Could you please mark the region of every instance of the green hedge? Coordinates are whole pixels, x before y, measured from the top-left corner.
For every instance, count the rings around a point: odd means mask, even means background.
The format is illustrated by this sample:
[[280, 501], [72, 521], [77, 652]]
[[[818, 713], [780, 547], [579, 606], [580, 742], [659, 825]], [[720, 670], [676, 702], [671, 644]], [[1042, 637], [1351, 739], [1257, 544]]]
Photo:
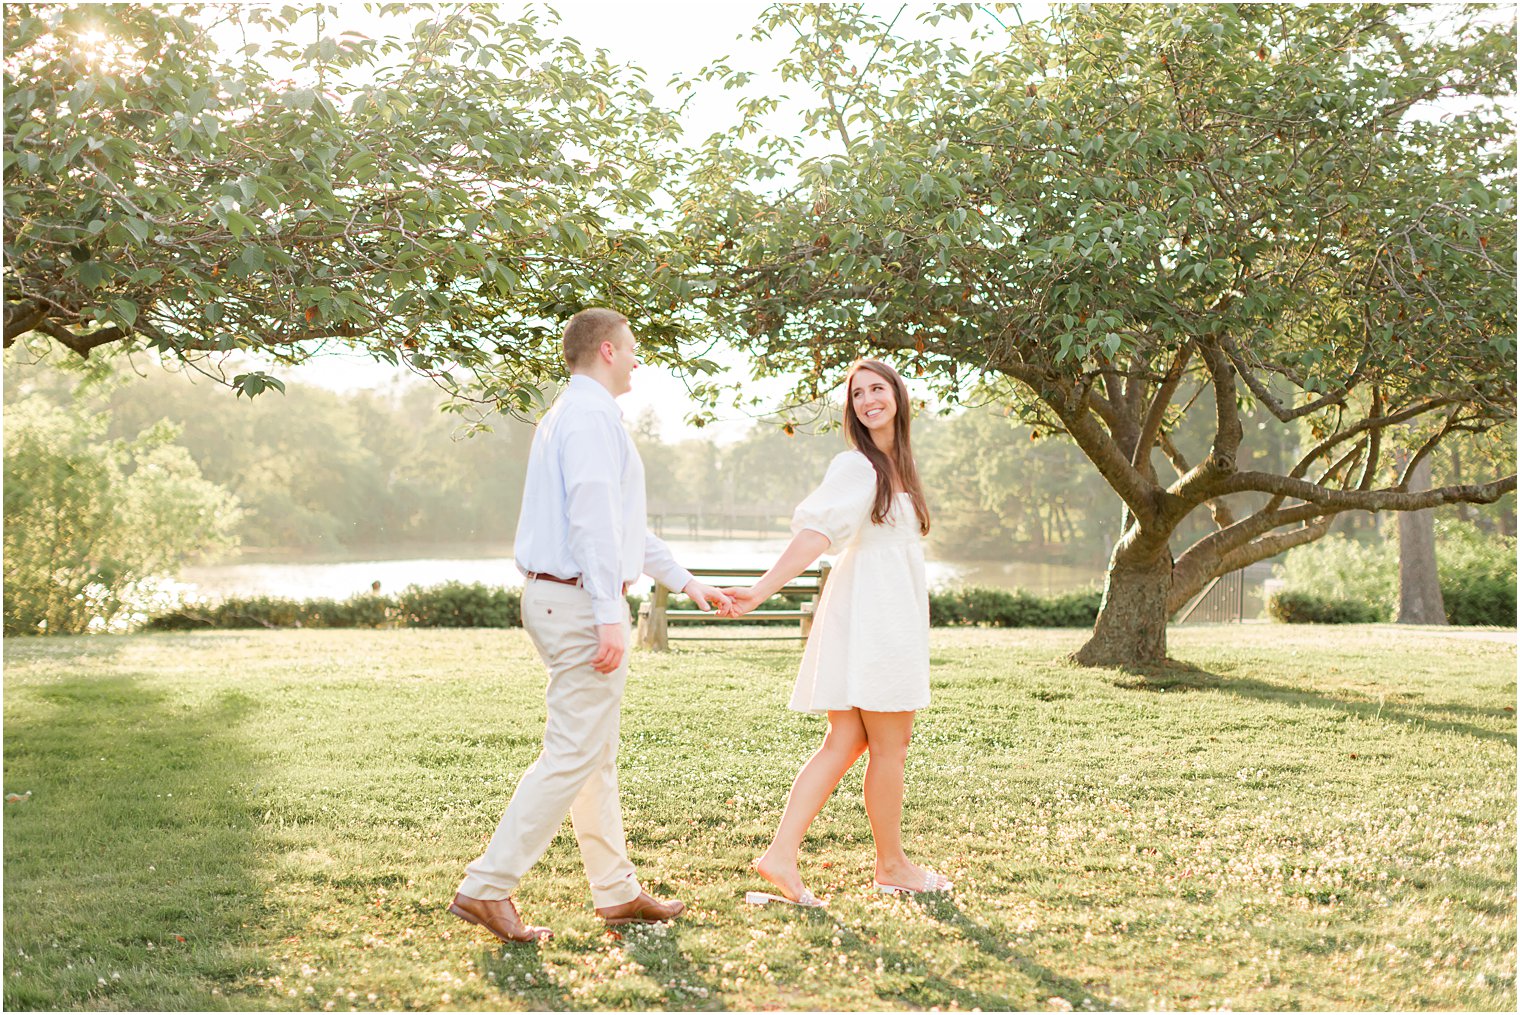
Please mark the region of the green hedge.
[[931, 626], [971, 626], [1049, 628], [1065, 627], [1088, 628], [1094, 626], [1101, 600], [1101, 592], [1094, 590], [1069, 593], [1048, 598], [1039, 597], [1017, 590], [983, 587], [969, 587], [929, 593]]
[[1281, 591], [1270, 597], [1267, 606], [1268, 613], [1275, 620], [1286, 623], [1312, 623], [1329, 624], [1374, 623], [1384, 620], [1383, 610], [1369, 603], [1291, 591]]
[[[1100, 591], [1082, 591], [1046, 598], [1031, 595], [1022, 591], [988, 587], [966, 587], [929, 592], [930, 626], [1045, 627], [1093, 627], [1101, 600]], [[810, 594], [778, 595], [761, 605], [760, 609], [796, 609]], [[787, 618], [754, 618], [745, 622], [756, 624], [795, 625], [798, 621]], [[672, 595], [669, 604], [671, 609], [694, 609], [692, 602], [684, 595]]]
[[372, 628], [396, 626], [397, 602], [388, 596], [359, 595], [345, 600], [321, 599], [298, 600], [265, 596], [228, 599], [217, 603], [184, 605], [177, 609], [150, 619], [147, 625], [148, 630], [190, 630], [212, 628], [232, 629], [249, 628]]
[[[1267, 610], [1273, 618], [1290, 623], [1345, 623], [1391, 621], [1397, 597], [1398, 551], [1395, 541], [1361, 545], [1338, 534], [1290, 551], [1275, 571], [1287, 587], [1273, 599], [1283, 601], [1275, 610], [1270, 602]], [[1436, 523], [1438, 575], [1449, 624], [1458, 625], [1516, 626], [1516, 546], [1514, 538], [1488, 534], [1467, 523], [1439, 518]]]
[[[520, 589], [450, 582], [429, 587], [411, 586], [395, 596], [361, 594], [345, 600], [321, 599], [297, 600], [264, 596], [227, 599], [217, 603], [188, 605], [149, 620], [148, 630], [166, 631], [249, 628], [520, 627]], [[1094, 590], [1046, 598], [997, 588], [974, 587], [930, 592], [931, 626], [1041, 627], [1092, 627], [1102, 595]], [[628, 595], [630, 614], [636, 619], [642, 596]], [[671, 608], [692, 608], [684, 596], [671, 597]], [[794, 625], [796, 620], [778, 620], [771, 623]], [[778, 598], [774, 605], [796, 607]]]
[[1480, 574], [1476, 575], [1464, 575], [1460, 581], [1453, 582], [1443, 576], [1442, 594], [1448, 622], [1454, 625], [1475, 625], [1509, 627], [1516, 626], [1516, 585], [1513, 579]]
[[430, 587], [410, 586], [398, 595], [398, 626], [412, 627], [461, 628], [504, 628], [521, 626], [521, 589], [489, 586], [479, 583], [468, 584], [452, 581]]
[[[298, 600], [265, 596], [227, 599], [217, 603], [188, 605], [149, 620], [148, 629], [176, 631], [215, 628], [368, 628], [401, 627], [464, 628], [508, 628], [521, 626], [521, 589], [453, 581], [431, 586], [410, 586], [394, 597], [364, 593], [345, 600], [321, 599]], [[632, 617], [636, 617], [642, 598], [633, 594], [627, 597]]]
[[1449, 623], [1457, 625], [1486, 625], [1508, 627], [1516, 625], [1516, 544], [1515, 539], [1484, 534], [1472, 525], [1450, 522], [1438, 524], [1438, 561], [1443, 600]]

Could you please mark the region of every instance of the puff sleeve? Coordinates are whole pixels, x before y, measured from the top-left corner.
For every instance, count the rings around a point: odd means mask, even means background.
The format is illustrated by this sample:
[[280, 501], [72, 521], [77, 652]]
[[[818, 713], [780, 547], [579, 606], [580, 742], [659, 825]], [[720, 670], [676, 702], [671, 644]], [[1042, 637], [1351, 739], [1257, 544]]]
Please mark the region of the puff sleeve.
[[839, 553], [869, 521], [876, 490], [876, 471], [867, 458], [858, 451], [848, 451], [838, 455], [832, 460], [821, 484], [796, 507], [790, 526], [794, 535], [805, 529], [816, 531], [826, 536], [831, 541], [827, 552]]

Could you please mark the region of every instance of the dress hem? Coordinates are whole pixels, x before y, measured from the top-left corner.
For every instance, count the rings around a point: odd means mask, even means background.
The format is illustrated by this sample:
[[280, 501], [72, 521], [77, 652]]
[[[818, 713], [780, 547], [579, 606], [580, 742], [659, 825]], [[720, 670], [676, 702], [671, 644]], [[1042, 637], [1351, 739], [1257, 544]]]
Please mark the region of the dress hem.
[[859, 709], [863, 711], [884, 712], [918, 712], [928, 707], [929, 702], [924, 702], [923, 704], [904, 708], [870, 708], [863, 705], [847, 704], [835, 706], [813, 707], [803, 707], [789, 703], [788, 709], [799, 713], [820, 716], [826, 716], [829, 710], [839, 710]]

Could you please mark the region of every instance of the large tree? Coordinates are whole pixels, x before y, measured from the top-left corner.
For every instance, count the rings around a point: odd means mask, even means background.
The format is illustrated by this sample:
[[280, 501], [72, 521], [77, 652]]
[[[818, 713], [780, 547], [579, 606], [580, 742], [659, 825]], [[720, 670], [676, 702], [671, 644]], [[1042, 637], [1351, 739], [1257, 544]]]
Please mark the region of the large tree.
[[[1514, 419], [1515, 142], [1499, 101], [1513, 94], [1514, 24], [1483, 25], [1483, 12], [1442, 9], [1440, 25], [1419, 27], [1433, 12], [1392, 5], [1072, 5], [969, 46], [911, 39], [856, 7], [776, 5], [763, 18], [760, 34], [796, 40], [779, 73], [816, 99], [797, 135], [764, 131], [778, 104], [765, 94], [738, 101], [742, 123], [692, 156], [693, 180], [684, 207], [695, 242], [687, 269], [705, 278], [715, 317], [735, 319], [734, 339], [753, 354], [757, 372], [797, 372], [807, 394], [863, 352], [891, 358], [951, 398], [972, 382], [1002, 386], [1031, 423], [1069, 436], [1125, 505], [1097, 626], [1076, 657], [1088, 664], [1153, 664], [1166, 658], [1166, 618], [1214, 577], [1317, 538], [1342, 511], [1413, 510], [1456, 501], [1490, 502], [1516, 486], [1514, 475], [1411, 493], [1408, 475], [1448, 437]], [[1255, 405], [1294, 432], [1295, 464], [1276, 473], [1248, 466], [1241, 409]], [[1213, 438], [1200, 458], [1171, 439], [1183, 417], [1207, 413]], [[1182, 520], [1209, 511], [1215, 529], [1185, 548], [1171, 545]], [[707, 77], [744, 92], [746, 76], [718, 64]], [[1392, 469], [1391, 444], [1412, 432], [1407, 465]], [[970, 4], [926, 15], [972, 17]]]
[[[636, 225], [668, 171], [658, 151], [676, 130], [672, 118], [654, 108], [639, 71], [544, 33], [534, 16], [505, 21], [491, 5], [375, 5], [372, 16], [407, 21], [403, 37], [370, 38], [353, 31], [352, 6], [6, 4], [4, 11], [4, 340], [77, 352], [151, 349], [213, 370], [232, 350], [256, 351], [288, 364], [336, 342], [412, 367], [452, 392], [510, 412], [527, 409], [537, 387], [560, 372], [557, 322], [589, 302], [629, 307], [656, 358], [673, 329], [666, 271]], [[228, 380], [250, 396], [277, 382], [263, 371], [249, 370]]]

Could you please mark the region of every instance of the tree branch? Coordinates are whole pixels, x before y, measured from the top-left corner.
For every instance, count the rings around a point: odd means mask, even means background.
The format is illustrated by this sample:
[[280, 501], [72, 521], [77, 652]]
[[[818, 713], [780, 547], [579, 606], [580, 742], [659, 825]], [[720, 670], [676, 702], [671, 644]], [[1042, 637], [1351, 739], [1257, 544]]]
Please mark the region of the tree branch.
[[[1321, 485], [1328, 483], [1344, 468], [1359, 460], [1367, 448], [1368, 438], [1356, 443], [1343, 455], [1324, 470], [1320, 477], [1316, 482]], [[1277, 496], [1269, 506], [1274, 507], [1281, 503], [1282, 498]]]
[[1212, 520], [1218, 529], [1222, 530], [1236, 523], [1237, 519], [1232, 508], [1221, 498], [1215, 497], [1203, 503], [1209, 509]]
[[1304, 545], [1320, 538], [1327, 532], [1339, 512], [1332, 511], [1315, 520], [1289, 532], [1272, 534], [1229, 553], [1220, 562], [1218, 573], [1223, 574], [1238, 570], [1286, 551], [1300, 545]]
[[1403, 468], [1394, 489], [1406, 490], [1410, 479], [1419, 463], [1431, 453], [1444, 437], [1460, 422], [1461, 406], [1454, 408], [1443, 427], [1426, 441], [1422, 445], [1410, 458]]
[[1414, 493], [1394, 489], [1376, 490], [1333, 490], [1305, 480], [1254, 471], [1237, 473], [1222, 480], [1223, 493], [1257, 491], [1287, 496], [1322, 506], [1344, 509], [1411, 511], [1425, 509], [1451, 503], [1492, 503], [1505, 494], [1516, 490], [1516, 475], [1483, 484], [1455, 485]]
[[1158, 437], [1158, 442], [1164, 454], [1171, 463], [1179, 478], [1187, 473], [1191, 468], [1185, 457], [1175, 445], [1170, 435], [1162, 432]]
[[1206, 341], [1201, 344], [1200, 350], [1213, 381], [1216, 412], [1216, 435], [1209, 457], [1218, 469], [1233, 471], [1243, 434], [1236, 397], [1235, 370], [1227, 358], [1213, 341]]
[[88, 359], [93, 349], [122, 340], [130, 334], [128, 330], [114, 325], [83, 335], [76, 334], [64, 326], [53, 321], [43, 321], [34, 329], [47, 335], [77, 354], [82, 358]]
[[[1371, 489], [1381, 456], [1382, 446], [1383, 428], [1379, 427], [1372, 430], [1370, 434], [1366, 464], [1358, 488], [1364, 490]], [[1373, 387], [1373, 398], [1368, 416], [1375, 417], [1384, 411], [1383, 388], [1379, 385]]]
[[1087, 399], [1108, 427], [1110, 433], [1122, 452], [1127, 452], [1136, 436], [1136, 424], [1127, 410], [1125, 378], [1111, 365], [1105, 365], [1096, 372], [1102, 381], [1102, 393], [1096, 383], [1090, 381], [1087, 386]]
[[6, 301], [4, 308], [4, 347], [9, 348], [17, 338], [37, 328], [47, 315], [47, 307], [31, 301]]
[[1221, 345], [1251, 392], [1280, 422], [1290, 422], [1332, 404], [1342, 404], [1352, 388], [1359, 382], [1369, 359], [1370, 341], [1364, 344], [1358, 363], [1353, 372], [1337, 391], [1333, 391], [1294, 409], [1284, 407], [1257, 376], [1247, 368], [1242, 355], [1230, 335], [1221, 336]]
[[1184, 374], [1193, 352], [1193, 343], [1190, 339], [1179, 349], [1167, 373], [1158, 387], [1143, 422], [1131, 460], [1132, 464], [1137, 466], [1148, 457], [1172, 398]]
[[[1394, 413], [1383, 416], [1371, 416], [1350, 427], [1333, 433], [1304, 455], [1289, 474], [1289, 478], [1298, 478], [1304, 475], [1314, 460], [1336, 445], [1368, 430], [1377, 430], [1409, 420], [1423, 414], [1456, 402], [1456, 398], [1437, 398], [1427, 400]], [[1374, 405], [1381, 405], [1380, 400], [1375, 400]]]
[[1049, 396], [1037, 385], [1025, 380], [1060, 419], [1068, 433], [1143, 526], [1154, 522], [1158, 514], [1156, 496], [1160, 491], [1141, 474], [1121, 451], [1112, 434], [1104, 430], [1094, 419], [1088, 392], [1076, 393], [1069, 382], [1055, 382]]
[[[1279, 511], [1260, 511], [1227, 528], [1206, 537], [1193, 545], [1176, 562], [1173, 572], [1173, 585], [1168, 597], [1168, 612], [1178, 610], [1212, 579], [1274, 555], [1289, 546], [1261, 551], [1271, 545], [1274, 537], [1260, 538], [1274, 529], [1297, 522], [1312, 522], [1321, 518], [1325, 529], [1340, 511], [1315, 505], [1303, 505]], [[1304, 538], [1290, 545], [1298, 545], [1311, 539]], [[1302, 527], [1293, 533], [1304, 533]]]
[[1233, 367], [1221, 350], [1211, 339], [1199, 342], [1199, 350], [1207, 366], [1213, 382], [1216, 413], [1216, 433], [1210, 452], [1199, 465], [1180, 478], [1167, 489], [1167, 493], [1190, 505], [1196, 505], [1227, 491], [1219, 488], [1220, 483], [1236, 471], [1236, 457], [1243, 434], [1236, 399]]

